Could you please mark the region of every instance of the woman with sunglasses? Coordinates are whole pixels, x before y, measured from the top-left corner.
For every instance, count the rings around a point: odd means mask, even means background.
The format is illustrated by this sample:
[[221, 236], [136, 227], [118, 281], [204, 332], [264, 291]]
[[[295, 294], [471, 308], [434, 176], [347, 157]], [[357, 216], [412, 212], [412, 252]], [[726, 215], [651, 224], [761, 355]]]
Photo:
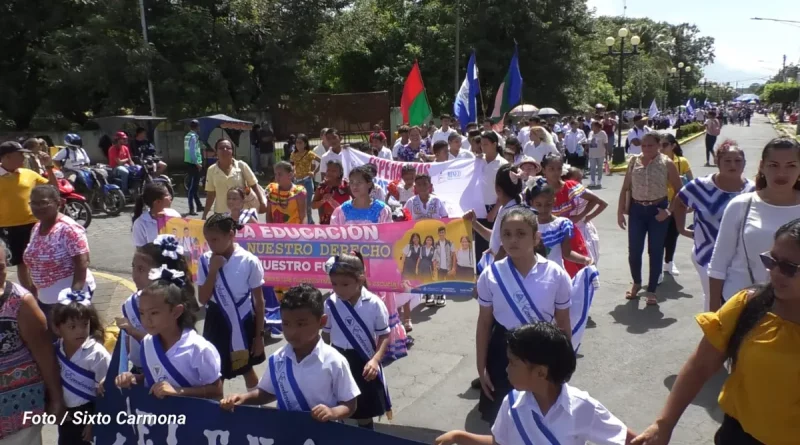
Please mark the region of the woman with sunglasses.
[[767, 282], [768, 274], [760, 264], [759, 254], [769, 249], [775, 230], [784, 224], [800, 217], [800, 144], [791, 138], [776, 138], [767, 143], [763, 151], [756, 181], [756, 192], [743, 194], [731, 200], [724, 212], [708, 269], [709, 283], [709, 309], [714, 312], [726, 301], [742, 289]]
[[[745, 165], [745, 154], [735, 141], [726, 140], [716, 148], [714, 161], [720, 171], [710, 175], [693, 179], [682, 188], [673, 204], [675, 224], [678, 232], [694, 241], [692, 260], [699, 276], [704, 293], [704, 310], [709, 310], [709, 283], [707, 267], [713, 253], [715, 241], [718, 235], [723, 214], [729, 202], [740, 194], [753, 192], [756, 184], [742, 176]], [[686, 215], [690, 208], [694, 211], [694, 229], [686, 229]]]
[[683, 412], [694, 399], [707, 381], [719, 371], [727, 360], [731, 361], [731, 371], [722, 388], [718, 402], [724, 414], [724, 419], [714, 438], [714, 444], [754, 445], [759, 444], [782, 445], [796, 444], [800, 435], [800, 406], [798, 402], [797, 377], [800, 373], [800, 273], [800, 218], [778, 227], [768, 251], [760, 254], [759, 266], [769, 271], [765, 283], [744, 289], [732, 296], [719, 311], [700, 314], [696, 318], [704, 334], [698, 346], [681, 370], [658, 419], [640, 435], [632, 441], [632, 445], [666, 445]]
[[[693, 176], [689, 162], [683, 155], [683, 150], [674, 135], [668, 133], [664, 135], [661, 145], [661, 153], [670, 158], [678, 169], [682, 184], [686, 184], [693, 179]], [[669, 223], [667, 230], [665, 241], [665, 249], [663, 270], [659, 282], [663, 281], [664, 273], [668, 273], [674, 277], [680, 275], [679, 271], [673, 262], [678, 240], [680, 234], [676, 224], [676, 220], [673, 215], [668, 219]], [[670, 203], [674, 201], [676, 190], [669, 184], [667, 184], [667, 196]]]

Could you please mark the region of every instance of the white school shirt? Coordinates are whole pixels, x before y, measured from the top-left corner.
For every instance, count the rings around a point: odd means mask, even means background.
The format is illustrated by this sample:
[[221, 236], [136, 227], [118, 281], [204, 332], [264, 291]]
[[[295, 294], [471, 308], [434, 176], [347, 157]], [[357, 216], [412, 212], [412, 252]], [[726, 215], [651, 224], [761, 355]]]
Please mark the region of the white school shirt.
[[641, 149], [641, 145], [636, 146], [629, 142], [634, 139], [639, 139], [641, 142], [641, 138], [647, 133], [651, 131], [650, 127], [645, 126], [641, 129], [635, 126], [630, 129], [627, 138], [627, 140], [629, 143], [628, 154], [632, 154], [637, 155], [642, 153]]
[[320, 168], [319, 170], [321, 175], [325, 174], [327, 170], [327, 163], [330, 161], [337, 161], [342, 162], [342, 154], [343, 148], [339, 153], [335, 153], [332, 149], [324, 153], [320, 161]]
[[496, 158], [491, 162], [487, 162], [484, 157], [478, 161], [476, 158], [476, 162], [482, 162], [484, 163], [481, 179], [481, 191], [484, 205], [494, 205], [497, 201], [497, 196], [495, 186], [496, 176], [500, 167], [508, 163], [505, 159], [498, 154]]
[[65, 147], [58, 151], [53, 158], [53, 161], [62, 162], [65, 169], [69, 169], [74, 170], [82, 166], [87, 166], [91, 164], [90, 159], [85, 149], [83, 148], [77, 148], [71, 149]]
[[[546, 259], [540, 255], [536, 254], [537, 261], [531, 271], [521, 277], [523, 285], [539, 311], [545, 319], [541, 321], [550, 322], [554, 320], [556, 309], [568, 309], [571, 305], [571, 279], [564, 269], [555, 263]], [[522, 325], [510, 306], [501, 290], [496, 278], [491, 272], [491, 268], [487, 267], [481, 274], [477, 282], [478, 298], [479, 305], [492, 308], [495, 320], [509, 330]], [[505, 267], [509, 258], [507, 257], [494, 263], [498, 268]]]
[[456, 133], [455, 129], [449, 128], [446, 132], [440, 129], [435, 131], [432, 137], [431, 142], [431, 146], [438, 141], [448, 142], [450, 135]]
[[536, 146], [534, 142], [530, 141], [524, 146], [523, 150], [523, 154], [530, 157], [534, 158], [539, 164], [543, 160], [546, 155], [551, 153], [557, 155], [561, 154], [555, 144], [550, 144], [543, 142]]
[[578, 151], [578, 147], [582, 142], [586, 140], [586, 136], [582, 129], [577, 129], [574, 133], [571, 129], [565, 134], [563, 143], [566, 150], [569, 154], [574, 154]]
[[423, 203], [418, 195], [415, 195], [408, 199], [404, 207], [410, 212], [414, 221], [425, 219], [438, 219], [447, 218], [448, 216], [444, 203], [437, 197], [433, 195], [429, 195], [427, 205]]
[[[314, 350], [299, 363], [291, 345], [286, 344], [270, 356], [268, 361], [274, 358], [277, 368], [278, 362], [291, 359], [294, 376], [300, 391], [311, 409], [320, 404], [329, 407], [335, 407], [341, 402], [348, 402], [360, 396], [360, 391], [352, 375], [346, 358], [334, 348], [319, 340]], [[269, 364], [258, 384], [258, 388], [272, 395], [276, 395]]]
[[[537, 425], [534, 415], [553, 436], [559, 445], [584, 445], [588, 441], [597, 445], [625, 445], [627, 436], [627, 428], [624, 423], [607, 410], [601, 403], [582, 390], [563, 384], [560, 395], [553, 406], [543, 415], [534, 396], [529, 392], [514, 392], [514, 402], [513, 406], [523, 428], [527, 431], [541, 431]], [[497, 417], [492, 427], [492, 434], [497, 445], [512, 445], [524, 443], [511, 412], [510, 396], [506, 396], [502, 403]], [[545, 434], [538, 433], [541, 438]]]
[[[367, 290], [362, 287], [361, 296], [353, 307], [366, 326], [373, 329], [373, 341], [379, 337], [390, 333], [388, 310], [382, 300], [376, 295]], [[325, 313], [327, 316], [327, 322], [322, 331], [330, 335], [331, 345], [344, 349], [355, 349], [346, 338], [340, 326], [336, 323], [328, 305], [326, 303], [325, 308]], [[339, 316], [345, 319], [350, 316], [349, 311], [342, 313], [341, 306], [336, 306], [339, 312]], [[332, 303], [335, 303], [341, 299], [334, 293], [329, 297]]]
[[393, 160], [393, 154], [391, 150], [384, 146], [380, 150], [377, 157], [382, 159]]
[[[133, 224], [132, 233], [134, 247], [140, 247], [153, 242], [159, 235], [158, 221], [151, 216], [149, 209], [146, 209]], [[163, 215], [167, 218], [180, 218], [181, 216], [179, 212], [171, 208], [166, 208]]]
[[474, 268], [475, 264], [474, 263], [474, 259], [471, 250], [467, 249], [465, 250], [459, 249], [456, 253], [457, 266]]
[[[111, 356], [104, 346], [97, 342], [92, 338], [88, 338], [74, 354], [68, 358], [70, 362], [87, 371], [94, 373], [95, 382], [99, 383], [105, 378], [111, 360]], [[64, 388], [63, 392], [64, 402], [68, 408], [74, 408], [82, 405], [88, 403], [87, 401]], [[66, 356], [63, 344], [63, 339], [59, 339], [57, 344], [58, 350], [62, 355]]]
[[500, 208], [495, 219], [495, 224], [490, 237], [489, 247], [493, 254], [496, 255], [502, 245], [500, 229], [500, 222], [502, 221], [502, 217], [509, 211], [515, 208], [521, 208], [522, 206], [515, 201], [512, 200]]
[[520, 142], [520, 144], [523, 148], [529, 141], [530, 143], [530, 128], [531, 127], [527, 126], [519, 130], [517, 137]]
[[[728, 204], [723, 215], [708, 268], [708, 277], [724, 281], [723, 290], [723, 298], [727, 300], [744, 288], [757, 284], [763, 284], [769, 282], [769, 274], [760, 261], [759, 254], [770, 251], [774, 242], [775, 233], [780, 226], [800, 217], [800, 205], [792, 206], [774, 206], [763, 201], [756, 192], [742, 194], [732, 199]], [[748, 201], [753, 198], [744, 227], [744, 234], [742, 237], [742, 224], [745, 217]], [[748, 263], [755, 279], [755, 284], [749, 279]], [[747, 251], [745, 256], [745, 246]]]
[[409, 200], [415, 196], [415, 189], [413, 185], [409, 188], [407, 190], [403, 184], [398, 184], [397, 187], [399, 198], [400, 203], [405, 205]]
[[[264, 272], [262, 264], [257, 257], [241, 247], [240, 245], [235, 244], [234, 251], [230, 258], [226, 261], [221, 270], [224, 274], [232, 296], [238, 301], [245, 295], [249, 294], [252, 289], [259, 288], [264, 284]], [[204, 266], [199, 265], [197, 275], [197, 285], [201, 286], [206, 282], [207, 276]], [[216, 279], [215, 288], [225, 290], [225, 284], [221, 276], [218, 274]], [[213, 252], [209, 251], [203, 254], [203, 261], [208, 265]], [[215, 297], [212, 296], [212, 300], [219, 304]], [[252, 311], [252, 304], [250, 307]]]
[[394, 159], [398, 159], [398, 153], [400, 148], [407, 144], [409, 142], [403, 143], [402, 142], [402, 138], [398, 138], [395, 142], [392, 149], [392, 155]]
[[[462, 148], [459, 152], [454, 158], [457, 159], [474, 159], [475, 157], [474, 153], [468, 148], [466, 149]], [[469, 145], [466, 146], [469, 147]], [[449, 155], [452, 156], [452, 154]]]
[[[138, 306], [141, 293], [141, 291], [137, 291], [130, 296], [126, 300], [122, 305], [121, 310], [124, 318], [126, 318], [134, 328], [140, 331], [145, 331], [145, 330], [142, 324]], [[135, 367], [142, 367], [141, 358], [141, 343], [130, 335], [125, 336], [129, 340], [128, 345], [128, 357], [130, 361]]]
[[[322, 156], [326, 154], [327, 150], [325, 146], [322, 144], [320, 144], [315, 147], [313, 151], [321, 161]], [[316, 173], [314, 177], [315, 182], [319, 183], [322, 182], [321, 173], [321, 166], [320, 164], [320, 168]]]
[[[193, 329], [185, 329], [180, 338], [169, 350], [165, 351], [165, 357], [178, 372], [187, 380], [191, 387], [198, 387], [212, 384], [221, 377], [221, 360], [218, 352], [212, 344]], [[181, 387], [160, 364], [148, 362], [148, 369], [155, 382], [167, 381], [175, 388]], [[148, 334], [143, 338], [142, 343], [143, 352], [154, 341], [160, 342], [160, 339]]]

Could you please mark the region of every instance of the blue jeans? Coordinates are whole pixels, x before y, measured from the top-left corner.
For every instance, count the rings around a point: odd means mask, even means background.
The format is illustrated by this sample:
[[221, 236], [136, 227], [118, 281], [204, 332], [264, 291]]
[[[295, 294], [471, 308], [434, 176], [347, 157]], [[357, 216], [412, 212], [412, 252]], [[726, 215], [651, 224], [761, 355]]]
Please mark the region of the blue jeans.
[[261, 170], [260, 159], [260, 150], [256, 145], [251, 145], [251, 152], [250, 163], [253, 172], [259, 172], [259, 174]]
[[121, 184], [120, 183], [120, 188], [123, 193], [127, 196], [129, 192], [128, 188], [129, 176], [129, 171], [127, 167], [123, 166], [119, 166], [114, 168], [113, 172], [115, 177], [119, 179]]
[[666, 209], [669, 203], [665, 198], [661, 203], [647, 206], [631, 201], [628, 221], [629, 265], [632, 278], [634, 284], [641, 286], [642, 282], [642, 256], [644, 252], [645, 238], [647, 236], [647, 242], [649, 262], [649, 278], [646, 291], [655, 293], [662, 270], [662, 261], [664, 257], [664, 252], [666, 236], [669, 225], [669, 218], [664, 221], [660, 222], [655, 219], [659, 209]]
[[314, 186], [313, 177], [309, 177], [302, 180], [296, 182], [296, 183], [305, 187], [306, 191], [306, 213], [307, 217], [306, 224], [313, 224], [311, 204], [313, 199], [314, 190]]
[[[588, 165], [590, 173], [591, 183], [594, 184], [599, 184], [602, 182], [603, 168], [603, 164], [606, 158], [588, 158]], [[597, 180], [595, 179], [597, 176]]]

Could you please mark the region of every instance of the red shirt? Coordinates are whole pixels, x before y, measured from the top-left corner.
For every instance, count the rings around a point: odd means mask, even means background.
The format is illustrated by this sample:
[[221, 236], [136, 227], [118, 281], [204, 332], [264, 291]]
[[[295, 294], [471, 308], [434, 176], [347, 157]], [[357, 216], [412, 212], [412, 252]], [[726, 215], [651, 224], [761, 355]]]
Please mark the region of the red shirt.
[[[321, 184], [317, 189], [314, 195], [314, 201], [321, 201], [323, 196], [326, 194], [331, 194], [334, 201], [340, 205], [351, 199], [349, 188], [344, 181], [342, 184], [336, 187], [332, 187], [324, 183]], [[330, 203], [326, 202], [319, 208], [320, 224], [329, 226], [332, 214], [335, 209]]]
[[124, 145], [118, 148], [119, 147], [115, 146], [110, 147], [108, 155], [109, 159], [109, 166], [114, 168], [120, 165], [119, 160], [122, 159], [126, 159], [130, 160], [131, 156], [128, 147]]

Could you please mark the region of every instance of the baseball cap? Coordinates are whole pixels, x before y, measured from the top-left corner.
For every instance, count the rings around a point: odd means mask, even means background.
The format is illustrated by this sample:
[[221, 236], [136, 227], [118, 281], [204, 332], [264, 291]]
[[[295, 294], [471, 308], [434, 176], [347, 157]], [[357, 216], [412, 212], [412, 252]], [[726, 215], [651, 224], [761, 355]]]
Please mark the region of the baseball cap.
[[31, 151], [22, 147], [18, 142], [14, 141], [8, 141], [0, 144], [0, 157], [13, 153], [17, 152], [24, 153], [32, 153]]
[[128, 137], [126, 133], [121, 131], [120, 131], [115, 134], [115, 139], [127, 139]]

